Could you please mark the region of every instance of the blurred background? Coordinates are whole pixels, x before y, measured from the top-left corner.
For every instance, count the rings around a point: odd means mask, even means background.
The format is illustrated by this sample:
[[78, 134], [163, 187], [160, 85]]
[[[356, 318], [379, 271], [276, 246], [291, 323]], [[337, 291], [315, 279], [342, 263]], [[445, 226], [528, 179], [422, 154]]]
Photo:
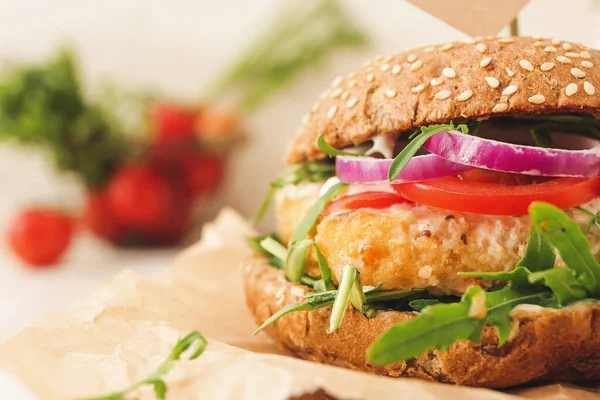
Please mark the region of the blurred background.
[[[22, 0], [0, 2], [0, 225], [4, 238], [0, 256], [0, 340], [40, 317], [50, 309], [66, 305], [124, 267], [148, 274], [164, 268], [183, 245], [199, 238], [199, 227], [223, 206], [231, 206], [247, 218], [256, 212], [272, 178], [281, 170], [284, 147], [319, 94], [338, 75], [347, 74], [367, 58], [421, 44], [463, 40], [469, 37], [403, 0], [311, 0], [277, 1], [109, 0], [84, 2], [72, 0]], [[600, 44], [600, 0], [532, 0], [519, 15], [520, 34], [555, 37], [596, 47]], [[273, 223], [269, 214], [258, 227], [267, 231]]]

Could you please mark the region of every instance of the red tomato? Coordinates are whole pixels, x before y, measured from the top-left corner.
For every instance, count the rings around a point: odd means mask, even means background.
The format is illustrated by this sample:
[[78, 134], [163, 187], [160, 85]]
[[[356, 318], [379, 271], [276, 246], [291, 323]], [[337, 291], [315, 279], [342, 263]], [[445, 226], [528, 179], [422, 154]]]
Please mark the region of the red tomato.
[[204, 152], [197, 152], [187, 155], [183, 160], [183, 170], [185, 185], [189, 192], [194, 195], [205, 195], [213, 193], [218, 187], [224, 175], [224, 162], [222, 158], [216, 155]]
[[396, 194], [387, 192], [365, 192], [343, 197], [330, 203], [325, 209], [322, 214], [323, 217], [335, 212], [343, 210], [354, 210], [362, 208], [369, 208], [380, 209], [387, 208], [395, 204], [406, 202], [411, 202]]
[[9, 228], [8, 235], [9, 243], [14, 253], [24, 261], [32, 266], [39, 267], [51, 265], [57, 262], [71, 243], [73, 228], [73, 221], [71, 217], [58, 211], [41, 209], [30, 209], [20, 213], [12, 223]]
[[156, 137], [158, 141], [167, 140], [180, 140], [194, 137], [195, 123], [195, 113], [181, 106], [170, 104], [163, 104], [154, 109], [151, 118], [153, 126], [157, 136]]
[[87, 197], [83, 216], [84, 224], [97, 236], [113, 243], [118, 243], [124, 230], [120, 227], [113, 214], [109, 203], [106, 194], [102, 192], [97, 193], [90, 193]]
[[165, 220], [169, 218], [169, 211], [172, 206], [172, 191], [167, 180], [146, 165], [134, 164], [120, 168], [108, 183], [106, 190], [107, 201], [111, 211], [118, 222], [126, 228], [145, 230], [157, 227]]
[[[484, 172], [476, 172], [476, 180], [469, 180], [470, 174], [462, 174], [463, 179], [454, 176], [439, 178], [418, 182], [398, 184], [393, 186], [397, 193], [417, 203], [448, 210], [478, 214], [497, 215], [527, 215], [529, 205], [534, 201], [544, 201], [552, 204], [564, 210], [586, 203], [596, 197], [600, 190], [600, 177], [590, 178], [558, 178], [549, 180], [534, 178], [542, 183], [531, 183], [510, 186], [502, 184], [506, 177], [492, 173], [483, 179]], [[521, 178], [526, 180], [532, 178]]]

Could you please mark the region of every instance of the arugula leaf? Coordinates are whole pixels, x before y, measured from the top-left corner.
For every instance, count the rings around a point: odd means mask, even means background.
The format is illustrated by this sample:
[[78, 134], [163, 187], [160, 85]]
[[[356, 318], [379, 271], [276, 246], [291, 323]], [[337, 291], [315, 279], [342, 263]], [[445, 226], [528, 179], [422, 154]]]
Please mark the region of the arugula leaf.
[[321, 275], [321, 279], [314, 282], [313, 287], [318, 291], [325, 291], [333, 289], [333, 285], [331, 281], [332, 277], [332, 272], [327, 261], [314, 241], [309, 239], [306, 239], [292, 244], [285, 260], [285, 268], [286, 276], [290, 281], [295, 282], [299, 281], [302, 277], [306, 258], [307, 252], [310, 247], [314, 247]]
[[333, 305], [334, 299], [326, 301], [316, 302], [311, 302], [307, 300], [306, 302], [300, 303], [289, 304], [283, 307], [277, 312], [270, 317], [258, 328], [254, 331], [254, 335], [258, 334], [261, 331], [274, 322], [278, 320], [284, 316], [290, 313], [300, 311], [312, 311], [321, 308]]
[[436, 134], [451, 130], [459, 130], [464, 133], [468, 133], [468, 126], [463, 124], [456, 126], [451, 123], [449, 124], [441, 124], [425, 127], [421, 127], [421, 133], [416, 136], [394, 159], [388, 172], [388, 180], [393, 181], [402, 171], [406, 166], [410, 160], [424, 144], [427, 140]]
[[532, 282], [543, 280], [548, 287], [550, 287], [555, 296], [560, 306], [566, 306], [571, 303], [576, 301], [585, 299], [590, 297], [588, 292], [576, 278], [572, 270], [560, 267], [534, 273], [529, 276], [529, 281]]
[[376, 340], [369, 348], [367, 352], [367, 360], [376, 365], [385, 365], [406, 360], [432, 349], [438, 349], [444, 351], [453, 343], [460, 339], [473, 338], [476, 331], [483, 329], [486, 320], [469, 317], [470, 312], [474, 299], [478, 296], [485, 296], [485, 292], [479, 286], [473, 286], [465, 293], [459, 303], [449, 304], [441, 304], [424, 308], [419, 316], [411, 320], [394, 325]]
[[307, 162], [294, 165], [286, 168], [270, 183], [270, 187], [255, 216], [250, 221], [250, 225], [256, 225], [264, 216], [277, 191], [287, 185], [296, 185], [303, 181], [314, 182], [321, 182], [331, 177], [335, 176], [335, 166], [328, 164], [316, 162]]
[[348, 186], [347, 184], [341, 182], [333, 186], [310, 207], [305, 216], [296, 229], [292, 241], [292, 245], [295, 243], [305, 239], [308, 235], [319, 217], [332, 198], [341, 190]]
[[463, 272], [459, 273], [460, 276], [467, 277], [481, 278], [487, 280], [507, 280], [510, 282], [510, 286], [514, 288], [522, 288], [531, 289], [532, 284], [530, 280], [528, 279], [532, 272], [528, 269], [520, 266], [510, 271], [490, 272]]
[[566, 214], [556, 207], [550, 204], [541, 202], [533, 202], [529, 208], [529, 212], [533, 221], [543, 238], [556, 248], [566, 265], [574, 272], [577, 279], [590, 293], [595, 298], [600, 298], [600, 265], [591, 252], [590, 245], [585, 236], [581, 231], [577, 223], [570, 219]]
[[179, 360], [182, 354], [193, 346], [196, 346], [187, 359], [192, 360], [198, 358], [205, 350], [208, 343], [199, 331], [193, 331], [177, 342], [169, 355], [158, 367], [145, 378], [138, 382], [121, 391], [112, 393], [104, 396], [84, 398], [80, 400], [127, 400], [129, 395], [143, 385], [152, 385], [156, 394], [158, 400], [164, 400], [168, 388], [162, 378], [174, 367], [176, 361]]
[[530, 128], [530, 134], [532, 137], [536, 146], [540, 147], [549, 148], [553, 147], [553, 143], [552, 138], [549, 131], [546, 127], [542, 126], [535, 126]]
[[556, 260], [556, 255], [553, 247], [542, 237], [537, 229], [533, 225], [530, 230], [530, 231], [524, 256], [517, 264], [517, 266], [522, 266], [533, 272], [540, 271], [553, 268]]
[[417, 311], [421, 312], [424, 308], [432, 305], [443, 304], [440, 300], [433, 298], [429, 299], [419, 299], [411, 300], [409, 303], [409, 307], [410, 307], [416, 311]]
[[[339, 329], [346, 313], [347, 305], [351, 297], [353, 289], [356, 283], [356, 279], [358, 272], [355, 266], [348, 264], [342, 270], [340, 281], [331, 312], [330, 321], [329, 334]], [[362, 311], [362, 304], [360, 304], [361, 308]]]
[[330, 157], [341, 156], [354, 156], [356, 157], [361, 156], [365, 156], [365, 152], [360, 152], [354, 153], [336, 149], [327, 143], [324, 138], [324, 133], [321, 133], [318, 139], [318, 148], [325, 153]]

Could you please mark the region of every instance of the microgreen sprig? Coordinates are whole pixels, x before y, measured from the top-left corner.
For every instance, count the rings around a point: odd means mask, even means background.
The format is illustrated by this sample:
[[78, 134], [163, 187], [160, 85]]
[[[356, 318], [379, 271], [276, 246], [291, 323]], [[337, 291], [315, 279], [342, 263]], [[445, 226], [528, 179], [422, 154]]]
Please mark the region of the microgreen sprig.
[[86, 398], [80, 400], [123, 400], [134, 399], [127, 397], [142, 386], [147, 385], [153, 386], [156, 396], [158, 400], [164, 400], [167, 392], [167, 388], [163, 378], [175, 366], [175, 362], [180, 359], [181, 355], [187, 350], [195, 346], [188, 358], [190, 360], [196, 359], [203, 353], [206, 348], [208, 343], [199, 331], [194, 331], [178, 341], [169, 355], [158, 367], [145, 378], [123, 390], [103, 396]]

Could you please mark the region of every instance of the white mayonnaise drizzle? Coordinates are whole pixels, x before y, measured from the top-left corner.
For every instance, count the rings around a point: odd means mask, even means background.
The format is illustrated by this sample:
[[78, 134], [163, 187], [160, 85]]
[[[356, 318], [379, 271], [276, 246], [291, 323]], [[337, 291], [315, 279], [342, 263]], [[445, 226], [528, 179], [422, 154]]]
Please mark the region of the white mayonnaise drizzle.
[[377, 136], [372, 139], [373, 143], [372, 147], [366, 152], [366, 155], [370, 155], [378, 153], [382, 154], [386, 158], [393, 158], [396, 141], [396, 135], [383, 135]]

